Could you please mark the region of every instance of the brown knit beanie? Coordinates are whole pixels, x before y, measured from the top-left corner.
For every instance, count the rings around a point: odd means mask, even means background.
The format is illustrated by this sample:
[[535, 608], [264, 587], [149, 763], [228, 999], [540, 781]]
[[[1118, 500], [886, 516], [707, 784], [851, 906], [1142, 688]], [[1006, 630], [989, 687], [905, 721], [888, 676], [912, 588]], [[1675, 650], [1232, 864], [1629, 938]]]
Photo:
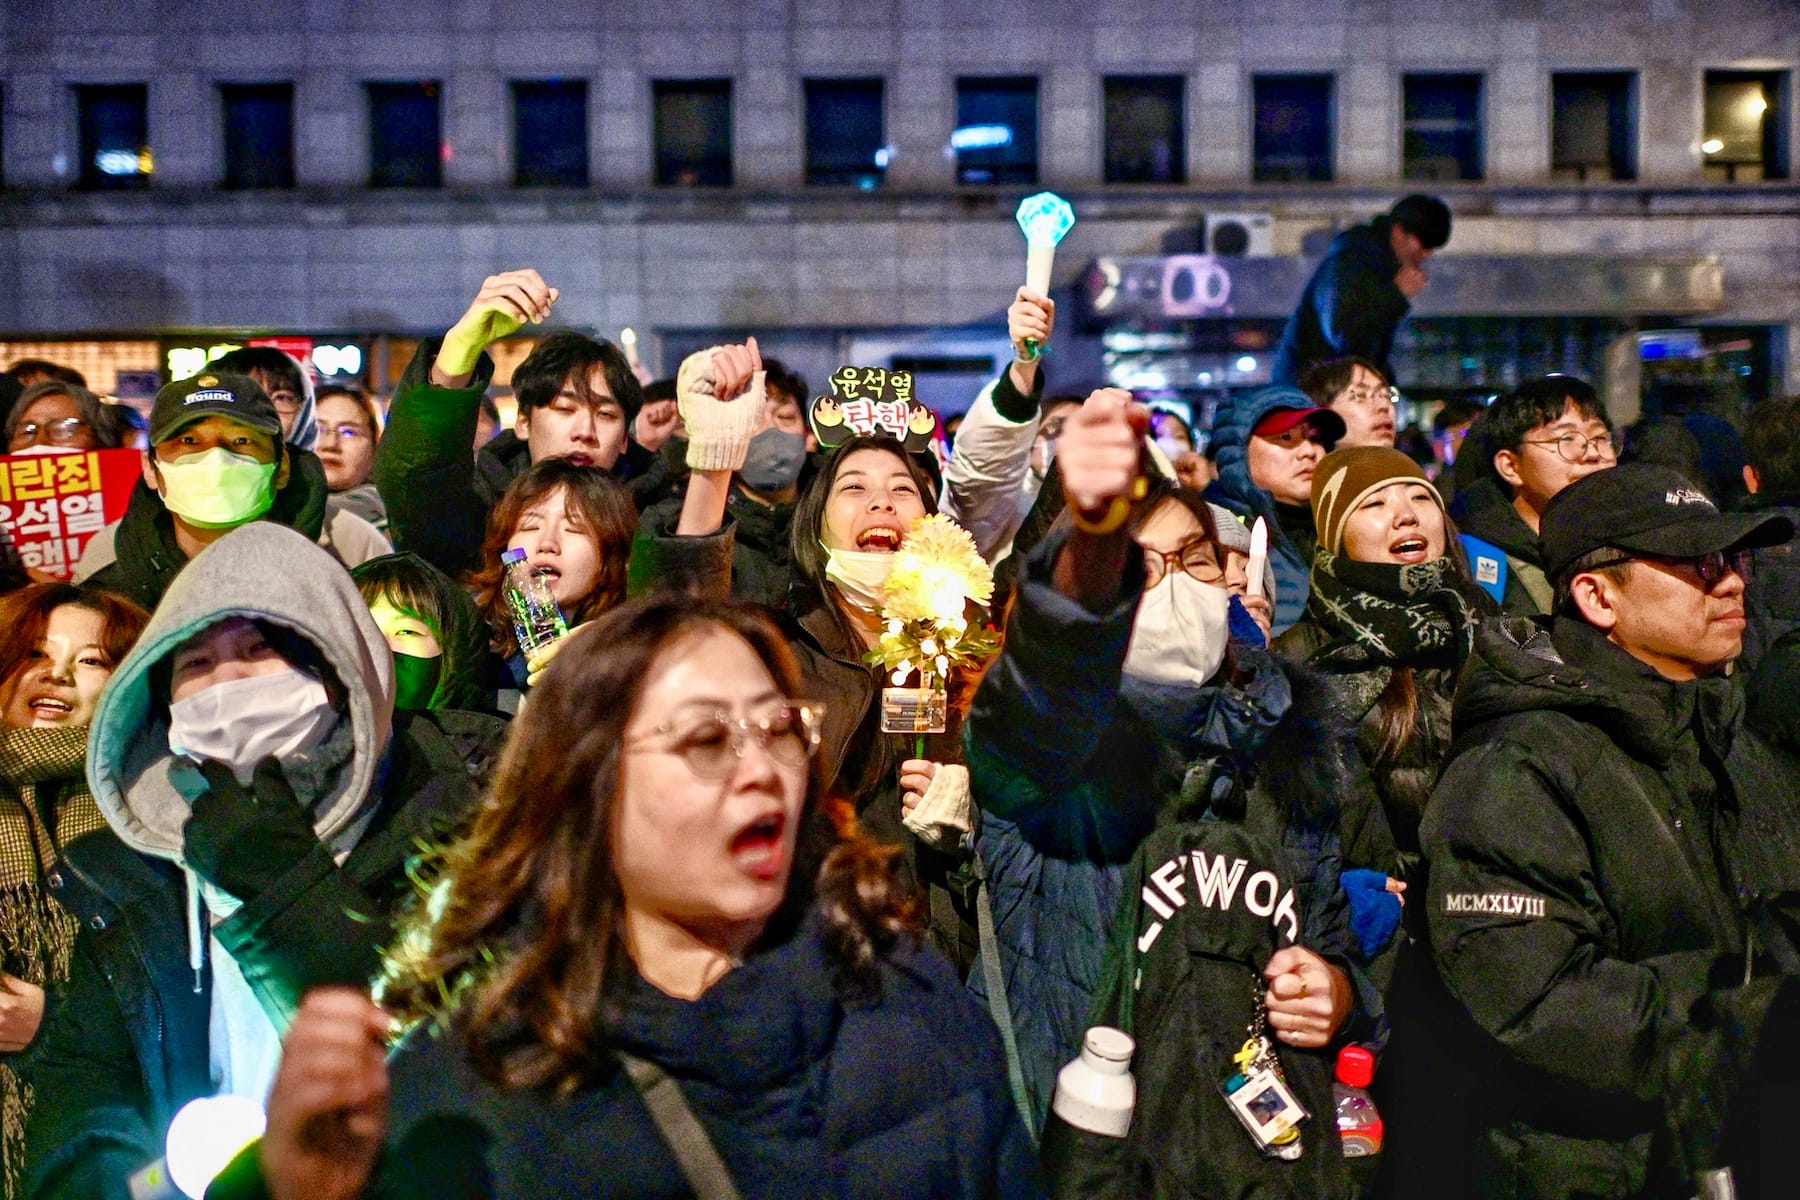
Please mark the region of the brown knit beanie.
[[1384, 446], [1361, 446], [1336, 450], [1326, 455], [1313, 472], [1311, 505], [1320, 546], [1334, 555], [1341, 553], [1344, 526], [1349, 515], [1373, 492], [1396, 482], [1416, 482], [1428, 488], [1442, 510], [1444, 506], [1441, 496], [1416, 462], [1403, 452]]

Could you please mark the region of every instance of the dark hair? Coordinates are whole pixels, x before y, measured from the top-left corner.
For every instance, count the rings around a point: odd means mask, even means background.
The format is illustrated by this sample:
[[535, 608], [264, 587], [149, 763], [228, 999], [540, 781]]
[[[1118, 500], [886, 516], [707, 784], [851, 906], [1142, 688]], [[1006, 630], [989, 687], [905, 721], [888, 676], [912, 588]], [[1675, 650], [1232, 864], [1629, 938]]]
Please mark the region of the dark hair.
[[589, 377], [594, 367], [601, 367], [613, 401], [622, 408], [627, 425], [634, 420], [643, 402], [642, 388], [623, 352], [613, 342], [567, 331], [546, 335], [514, 370], [511, 383], [521, 414], [527, 414], [552, 402], [567, 383], [584, 403], [593, 406], [604, 401], [590, 386]]
[[329, 398], [342, 396], [350, 399], [357, 404], [369, 421], [372, 440], [378, 442], [383, 429], [382, 413], [375, 399], [360, 387], [341, 384], [322, 384], [315, 390], [315, 416], [319, 405]]
[[490, 394], [483, 392], [480, 398], [480, 414], [487, 417], [497, 429], [501, 423], [501, 417], [496, 403]]
[[305, 396], [307, 382], [302, 366], [294, 357], [279, 349], [268, 346], [251, 346], [232, 350], [208, 363], [208, 369], [255, 377], [254, 372], [267, 377], [271, 385], [264, 389], [271, 393], [285, 389], [299, 396]]
[[642, 391], [643, 402], [647, 403], [677, 400], [677, 381], [672, 378], [654, 380], [643, 386]]
[[785, 363], [778, 359], [765, 357], [763, 361], [765, 373], [765, 390], [770, 393], [778, 391], [793, 398], [800, 407], [804, 416], [809, 399], [807, 382], [802, 375], [788, 367]]
[[1619, 583], [1623, 583], [1633, 564], [1631, 560], [1620, 561], [1624, 555], [1617, 547], [1603, 546], [1576, 557], [1550, 581], [1553, 587], [1553, 599], [1552, 612], [1575, 616], [1579, 615], [1572, 601], [1572, 584], [1577, 575], [1585, 573], [1601, 574]]
[[152, 710], [166, 719], [173, 689], [174, 660], [180, 648], [219, 625], [234, 620], [246, 622], [254, 626], [277, 654], [291, 666], [322, 681], [333, 706], [341, 708], [348, 696], [348, 691], [337, 672], [310, 637], [287, 625], [242, 611], [226, 611], [218, 613], [165, 654], [150, 664], [146, 671]]
[[638, 517], [627, 491], [601, 468], [579, 466], [559, 457], [534, 464], [511, 483], [490, 512], [480, 555], [480, 568], [465, 578], [474, 590], [477, 607], [490, 628], [492, 649], [505, 656], [517, 649], [516, 637], [505, 594], [505, 573], [499, 560], [524, 512], [556, 489], [565, 489], [567, 510], [580, 514], [597, 545], [598, 574], [593, 588], [569, 616], [572, 624], [588, 621], [619, 603], [625, 596], [628, 560]]
[[1394, 204], [1388, 214], [1392, 223], [1417, 237], [1426, 250], [1436, 250], [1447, 243], [1451, 235], [1452, 217], [1448, 205], [1434, 196], [1416, 193], [1405, 196]]
[[469, 594], [446, 575], [415, 554], [399, 553], [368, 560], [350, 570], [361, 596], [371, 607], [383, 598], [400, 611], [426, 623], [443, 651], [438, 681], [426, 707], [433, 709], [486, 709], [491, 703], [482, 682], [483, 660], [489, 638], [486, 625]]
[[1743, 446], [1746, 459], [1757, 475], [1761, 492], [1788, 497], [1800, 492], [1800, 395], [1766, 399], [1750, 408], [1744, 423]]
[[1486, 410], [1486, 406], [1474, 400], [1453, 397], [1444, 401], [1439, 409], [1434, 415], [1431, 422], [1431, 430], [1434, 435], [1441, 434], [1449, 429], [1475, 420]]
[[67, 396], [75, 405], [78, 415], [89, 427], [94, 437], [96, 449], [118, 448], [124, 444], [124, 424], [118, 411], [120, 406], [108, 405], [85, 387], [56, 380], [46, 380], [27, 387], [15, 403], [5, 420], [3, 450], [11, 445], [11, 439], [31, 405], [41, 398], [54, 395]]
[[1536, 429], [1557, 421], [1572, 402], [1580, 416], [1604, 423], [1610, 431], [1612, 425], [1594, 388], [1585, 382], [1572, 376], [1550, 375], [1528, 381], [1493, 400], [1470, 430], [1459, 460], [1472, 444], [1483, 457], [1482, 469], [1499, 484], [1504, 494], [1511, 496], [1511, 486], [1501, 479], [1492, 462], [1494, 455], [1503, 450], [1520, 453], [1526, 436]]
[[1047, 419], [1055, 409], [1068, 405], [1081, 406], [1085, 401], [1085, 397], [1070, 393], [1047, 394], [1039, 403], [1039, 414], [1040, 420]]
[[95, 587], [61, 582], [32, 583], [0, 597], [0, 681], [10, 681], [40, 648], [52, 612], [68, 604], [94, 612], [102, 618], [100, 645], [110, 667], [116, 668], [137, 641], [150, 615], [128, 598]]
[[[825, 513], [830, 492], [842, 463], [852, 454], [865, 450], [877, 450], [890, 454], [902, 462], [920, 492], [925, 512], [936, 513], [938, 508], [936, 488], [925, 468], [893, 438], [885, 436], [857, 436], [843, 443], [831, 451], [806, 489], [798, 497], [791, 527], [791, 547], [796, 577], [828, 598], [832, 595], [824, 574], [827, 556], [822, 544]], [[841, 618], [836, 603], [829, 606]]]
[[87, 388], [87, 381], [83, 373], [73, 368], [42, 359], [26, 359], [15, 361], [5, 372], [24, 387], [40, 382], [53, 381], [83, 388]]
[[1382, 369], [1369, 360], [1358, 356], [1346, 356], [1323, 361], [1311, 367], [1301, 377], [1296, 385], [1318, 405], [1327, 407], [1337, 394], [1350, 386], [1356, 368], [1361, 367], [1377, 377], [1383, 386], [1391, 386], [1391, 381]]
[[1190, 450], [1194, 447], [1194, 437], [1191, 425], [1176, 412], [1167, 408], [1151, 407], [1149, 411], [1150, 421], [1150, 432], [1152, 436], [1159, 436], [1158, 422], [1173, 421], [1181, 430], [1182, 440]]
[[[441, 1020], [457, 1028], [482, 1074], [506, 1088], [571, 1090], [615, 1067], [606, 1043], [635, 974], [623, 934], [624, 899], [613, 857], [624, 735], [656, 663], [692, 637], [721, 629], [747, 642], [784, 694], [794, 696], [802, 679], [792, 651], [778, 629], [753, 605], [662, 594], [639, 599], [604, 616], [561, 651], [517, 721], [471, 833], [446, 851], [439, 880], [394, 941], [379, 990], [380, 1001], [408, 1021]], [[894, 875], [897, 850], [865, 839], [848, 802], [826, 793], [826, 766], [816, 754], [810, 764], [793, 865], [784, 898], [764, 928], [757, 949], [782, 944], [815, 908], [821, 914], [825, 950], [845, 998], [867, 998], [879, 987], [876, 958], [916, 928], [914, 910]]]
[[[1620, 463], [1643, 462], [1667, 467], [1710, 492], [1705, 486], [1701, 447], [1698, 438], [1676, 417], [1650, 417], [1639, 421], [1628, 429], [1618, 457]], [[1717, 501], [1719, 497], [1712, 495], [1711, 499]]]

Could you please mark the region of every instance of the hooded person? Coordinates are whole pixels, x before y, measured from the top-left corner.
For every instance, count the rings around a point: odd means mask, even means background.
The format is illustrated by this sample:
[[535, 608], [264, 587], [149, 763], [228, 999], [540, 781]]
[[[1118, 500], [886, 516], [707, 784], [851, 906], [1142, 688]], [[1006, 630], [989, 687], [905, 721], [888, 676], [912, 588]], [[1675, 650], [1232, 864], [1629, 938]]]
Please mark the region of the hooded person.
[[1316, 538], [1310, 500], [1314, 469], [1345, 431], [1344, 420], [1330, 409], [1315, 405], [1308, 395], [1290, 386], [1272, 386], [1246, 396], [1233, 396], [1218, 406], [1211, 441], [1219, 475], [1204, 491], [1206, 499], [1232, 512], [1248, 527], [1259, 517], [1265, 518], [1268, 531], [1268, 563], [1275, 576], [1273, 633], [1278, 636], [1300, 619], [1306, 607], [1312, 558]]
[[88, 758], [89, 785], [113, 834], [68, 846], [53, 869], [66, 883], [57, 894], [82, 923], [69, 984], [53, 1003], [33, 1077], [41, 1101], [27, 1126], [28, 1194], [49, 1197], [125, 1197], [125, 1177], [159, 1157], [171, 1117], [193, 1098], [225, 1092], [261, 1099], [273, 1074], [281, 1032], [306, 989], [325, 983], [363, 983], [376, 971], [395, 908], [412, 890], [406, 863], [419, 847], [449, 835], [473, 809], [505, 725], [481, 714], [395, 714], [392, 658], [381, 631], [346, 572], [300, 532], [256, 521], [218, 540], [175, 580], [135, 649], [116, 671], [94, 718]]
[[[177, 574], [204, 548], [241, 525], [260, 519], [287, 526], [323, 542], [328, 491], [323, 468], [316, 456], [283, 440], [281, 416], [265, 390], [250, 377], [208, 370], [160, 389], [151, 411], [142, 477], [134, 489], [124, 517], [93, 536], [75, 569], [75, 580], [120, 593], [153, 611]], [[334, 543], [333, 550], [343, 562], [346, 551]]]
[[448, 709], [493, 711], [503, 665], [489, 645], [491, 632], [469, 592], [415, 554], [405, 553], [376, 558], [355, 568], [351, 574], [394, 653], [397, 710]]

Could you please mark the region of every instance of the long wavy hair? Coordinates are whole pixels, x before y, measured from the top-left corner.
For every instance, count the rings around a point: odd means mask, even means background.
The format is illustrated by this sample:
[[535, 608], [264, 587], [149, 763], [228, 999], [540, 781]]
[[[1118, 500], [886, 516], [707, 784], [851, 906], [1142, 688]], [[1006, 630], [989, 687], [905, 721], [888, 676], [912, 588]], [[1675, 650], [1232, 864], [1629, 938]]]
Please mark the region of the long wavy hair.
[[52, 612], [68, 604], [94, 612], [102, 618], [101, 648], [110, 666], [116, 667], [135, 644], [149, 619], [147, 612], [125, 597], [93, 587], [60, 582], [44, 582], [29, 585], [0, 597], [0, 684], [10, 682], [40, 648]]
[[[478, 1069], [503, 1088], [572, 1090], [614, 1068], [605, 1044], [634, 971], [623, 933], [624, 900], [611, 846], [622, 782], [622, 739], [657, 660], [696, 634], [719, 628], [743, 638], [787, 696], [799, 687], [798, 665], [781, 633], [755, 606], [664, 594], [640, 599], [606, 614], [562, 649], [516, 722], [488, 795], [467, 837], [446, 851], [437, 877], [393, 944], [379, 989], [379, 1000], [407, 1021], [439, 1020], [466, 1040]], [[828, 795], [819, 756], [813, 756], [786, 895], [755, 947], [774, 947], [792, 936], [810, 911], [817, 911], [842, 995], [866, 999], [879, 987], [876, 960], [902, 936], [917, 935], [917, 914], [894, 876], [897, 851], [864, 838], [847, 801]]]
[[625, 597], [629, 554], [637, 523], [636, 510], [625, 488], [600, 468], [580, 466], [561, 458], [544, 460], [530, 467], [509, 485], [491, 511], [480, 553], [481, 567], [464, 578], [474, 591], [476, 604], [491, 631], [491, 647], [504, 657], [517, 651], [516, 636], [505, 594], [505, 573], [500, 560], [523, 514], [540, 500], [560, 488], [565, 490], [566, 510], [579, 514], [597, 544], [598, 573], [592, 589], [566, 615], [572, 625], [586, 622], [617, 605]]

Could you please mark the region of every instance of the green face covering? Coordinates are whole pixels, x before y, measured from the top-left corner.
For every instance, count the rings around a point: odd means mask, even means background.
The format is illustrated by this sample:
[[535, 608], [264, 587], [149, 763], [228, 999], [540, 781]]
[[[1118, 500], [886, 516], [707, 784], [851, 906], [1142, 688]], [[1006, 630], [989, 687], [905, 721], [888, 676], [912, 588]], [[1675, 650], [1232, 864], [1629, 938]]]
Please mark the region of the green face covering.
[[425, 711], [430, 709], [430, 702], [436, 690], [441, 675], [442, 657], [423, 658], [394, 651], [393, 655], [396, 689], [395, 705], [397, 709], [411, 711]]
[[277, 466], [215, 447], [200, 453], [187, 455], [172, 462], [157, 462], [157, 468], [163, 482], [162, 497], [167, 508], [194, 526], [229, 529], [260, 517], [272, 506], [274, 494], [273, 479]]

